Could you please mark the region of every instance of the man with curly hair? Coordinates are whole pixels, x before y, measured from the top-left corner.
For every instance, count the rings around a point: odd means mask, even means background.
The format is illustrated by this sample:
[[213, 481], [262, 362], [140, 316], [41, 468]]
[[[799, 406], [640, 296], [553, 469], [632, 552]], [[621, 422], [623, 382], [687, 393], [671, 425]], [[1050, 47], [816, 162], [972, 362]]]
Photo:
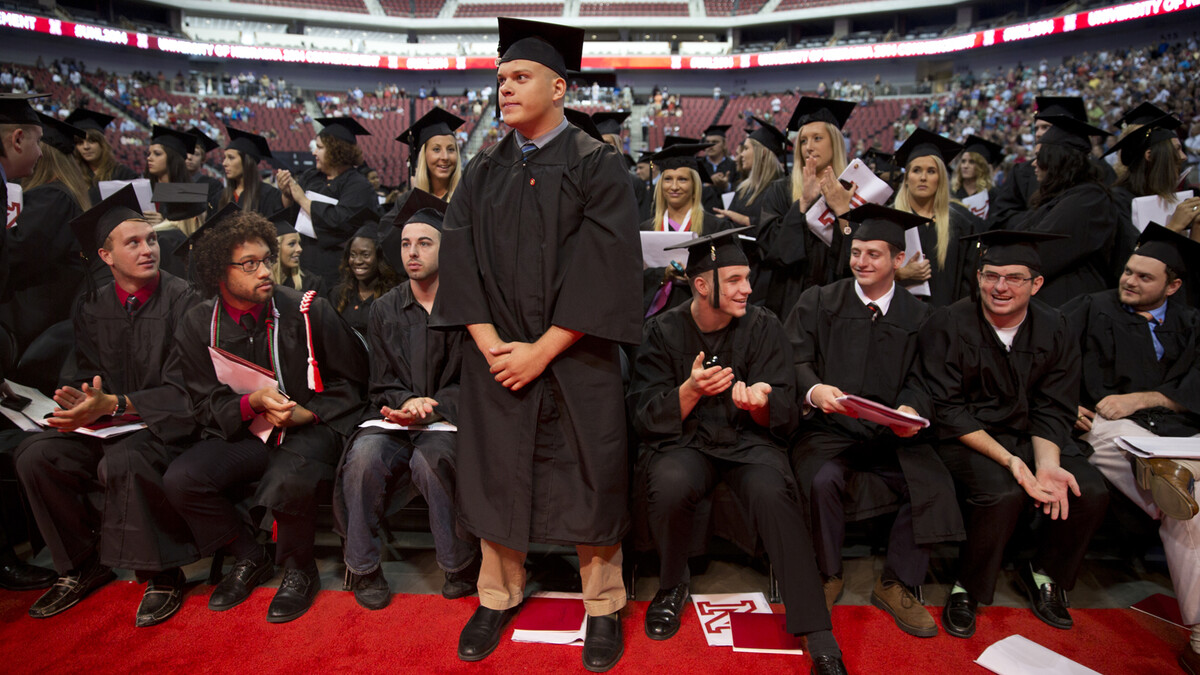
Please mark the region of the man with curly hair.
[[[244, 601], [255, 587], [273, 577], [275, 569], [254, 528], [241, 517], [229, 489], [257, 482], [251, 512], [254, 517], [269, 509], [277, 527], [276, 563], [284, 567], [284, 576], [266, 615], [269, 622], [282, 624], [306, 613], [321, 585], [313, 554], [318, 485], [331, 480], [345, 439], [361, 416], [367, 377], [366, 348], [324, 299], [313, 299], [271, 282], [271, 268], [279, 250], [274, 226], [261, 215], [228, 205], [197, 230], [192, 253], [201, 290], [209, 297], [186, 314], [177, 329], [175, 348], [202, 438], [169, 467], [164, 480], [169, 501], [189, 524], [202, 556], [226, 549], [237, 561], [210, 596], [209, 608], [223, 612]], [[256, 386], [229, 372], [258, 373]]]

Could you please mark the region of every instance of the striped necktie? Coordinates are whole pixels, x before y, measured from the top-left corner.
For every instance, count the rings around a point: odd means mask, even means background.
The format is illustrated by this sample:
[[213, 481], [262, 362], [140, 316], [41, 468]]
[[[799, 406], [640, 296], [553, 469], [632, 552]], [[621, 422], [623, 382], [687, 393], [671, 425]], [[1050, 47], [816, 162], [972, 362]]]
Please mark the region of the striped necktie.
[[139, 299], [133, 295], [129, 295], [125, 303], [125, 308], [127, 312], [131, 315], [135, 313], [141, 303]]
[[521, 150], [523, 155], [523, 160], [527, 161], [530, 156], [538, 150], [538, 148], [532, 141], [528, 141], [521, 146]]
[[878, 319], [882, 312], [879, 306], [876, 303], [872, 302], [865, 306], [872, 312], [871, 320], [874, 324]]

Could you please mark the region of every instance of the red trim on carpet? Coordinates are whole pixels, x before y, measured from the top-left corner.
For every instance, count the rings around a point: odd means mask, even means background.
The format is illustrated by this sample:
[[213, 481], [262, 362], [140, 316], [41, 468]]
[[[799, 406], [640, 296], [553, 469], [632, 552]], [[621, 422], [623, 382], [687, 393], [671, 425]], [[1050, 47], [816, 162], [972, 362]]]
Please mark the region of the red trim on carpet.
[[[258, 589], [246, 603], [220, 614], [206, 608], [211, 586], [190, 587], [182, 611], [160, 627], [135, 628], [134, 615], [144, 587], [130, 582], [115, 582], [95, 592], [73, 609], [50, 619], [34, 620], [26, 612], [41, 592], [0, 592], [0, 669], [7, 673], [126, 673], [135, 671], [207, 673], [404, 672], [434, 673], [583, 672], [580, 647], [512, 643], [510, 626], [498, 650], [485, 660], [471, 665], [457, 660], [455, 653], [459, 631], [478, 604], [475, 598], [447, 601], [436, 595], [396, 595], [388, 608], [374, 613], [359, 608], [349, 592], [322, 590], [309, 614], [289, 624], [269, 625], [264, 616], [274, 590]], [[1112, 675], [1180, 672], [1174, 658], [1187, 642], [1186, 631], [1129, 609], [1072, 609], [1076, 628], [1066, 632], [1046, 626], [1025, 609], [986, 608], [980, 613], [978, 633], [968, 641], [944, 635], [922, 640], [901, 633], [881, 610], [863, 606], [836, 606], [833, 627], [851, 673], [984, 673], [973, 661], [990, 644], [1016, 632], [1100, 672]], [[662, 643], [646, 638], [642, 624], [647, 603], [638, 601], [625, 610], [625, 654], [613, 673], [718, 673], [808, 672], [808, 657], [737, 653], [728, 648], [706, 647], [695, 613], [689, 607], [679, 634]]]

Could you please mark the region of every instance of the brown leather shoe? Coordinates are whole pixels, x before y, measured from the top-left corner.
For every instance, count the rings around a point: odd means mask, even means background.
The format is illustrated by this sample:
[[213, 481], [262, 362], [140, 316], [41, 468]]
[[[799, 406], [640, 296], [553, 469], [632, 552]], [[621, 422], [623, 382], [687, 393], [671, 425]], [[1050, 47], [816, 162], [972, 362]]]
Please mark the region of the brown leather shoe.
[[831, 612], [832, 608], [843, 592], [844, 582], [843, 578], [839, 576], [835, 576], [824, 579], [823, 583], [823, 588], [827, 609]]
[[1166, 516], [1180, 520], [1190, 520], [1200, 509], [1191, 492], [1193, 477], [1190, 471], [1178, 463], [1169, 459], [1161, 458], [1146, 459], [1136, 458], [1136, 471], [1138, 485], [1143, 489], [1150, 491], [1155, 502]]
[[920, 602], [904, 584], [897, 581], [884, 582], [880, 577], [872, 591], [871, 600], [873, 605], [889, 613], [902, 631], [918, 637], [932, 637], [937, 635], [938, 630], [934, 619]]
[[1190, 675], [1200, 675], [1200, 654], [1192, 650], [1190, 646], [1185, 648], [1178, 658], [1178, 663], [1184, 671]]

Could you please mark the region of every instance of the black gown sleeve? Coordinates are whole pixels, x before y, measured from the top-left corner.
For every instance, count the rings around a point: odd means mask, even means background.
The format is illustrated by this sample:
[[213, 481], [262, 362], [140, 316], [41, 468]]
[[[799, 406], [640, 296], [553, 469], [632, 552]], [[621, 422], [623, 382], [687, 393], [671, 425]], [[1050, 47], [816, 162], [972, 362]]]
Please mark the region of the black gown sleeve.
[[646, 321], [642, 343], [638, 348], [631, 381], [627, 396], [627, 405], [633, 426], [639, 439], [647, 444], [679, 438], [683, 432], [679, 394], [679, 389], [682, 383], [678, 382], [671, 354], [669, 328], [659, 316]]
[[971, 414], [963, 387], [963, 373], [960, 366], [961, 341], [948, 308], [942, 308], [935, 311], [920, 329], [918, 341], [920, 369], [923, 387], [931, 399], [938, 437], [944, 440], [954, 439], [982, 429], [983, 425]]
[[1078, 410], [1081, 373], [1081, 357], [1078, 342], [1071, 340], [1065, 317], [1056, 313], [1050, 320], [1057, 322], [1053, 334], [1052, 355], [1048, 358], [1049, 367], [1041, 379], [1029, 386], [1029, 406], [1030, 434], [1053, 442], [1062, 450], [1066, 450], [1072, 442], [1072, 431]]
[[[333, 307], [324, 299], [319, 297], [311, 304], [310, 313], [314, 344], [325, 391], [313, 394], [303, 405], [316, 415], [322, 424], [328, 424], [343, 435], [352, 433], [360, 418], [369, 376], [369, 368], [366, 348], [359, 336], [339, 317]], [[285, 365], [284, 367], [305, 367], [303, 363]]]
[[395, 409], [414, 396], [419, 396], [413, 383], [412, 370], [409, 361], [410, 344], [407, 335], [396, 335], [391, 333], [398, 325], [394, 296], [390, 293], [371, 305], [367, 333], [370, 350], [368, 395], [370, 408], [367, 412], [372, 415], [384, 406]]
[[820, 315], [820, 287], [810, 287], [802, 293], [796, 305], [787, 316], [785, 327], [793, 358], [793, 367], [795, 375], [797, 402], [802, 403], [807, 392], [814, 386], [823, 382], [817, 371], [819, 367], [817, 362], [819, 346], [816, 323]]
[[319, 236], [324, 235], [343, 242], [353, 236], [356, 228], [350, 221], [353, 215], [363, 208], [369, 208], [373, 211], [378, 211], [378, 200], [368, 180], [355, 170], [351, 169], [338, 176], [341, 180], [335, 195], [330, 195], [338, 200], [338, 204], [330, 204], [313, 200], [310, 209], [310, 217], [313, 224], [314, 232]]

